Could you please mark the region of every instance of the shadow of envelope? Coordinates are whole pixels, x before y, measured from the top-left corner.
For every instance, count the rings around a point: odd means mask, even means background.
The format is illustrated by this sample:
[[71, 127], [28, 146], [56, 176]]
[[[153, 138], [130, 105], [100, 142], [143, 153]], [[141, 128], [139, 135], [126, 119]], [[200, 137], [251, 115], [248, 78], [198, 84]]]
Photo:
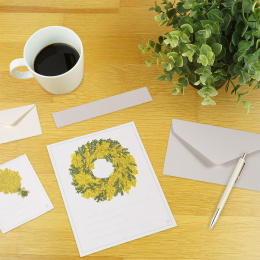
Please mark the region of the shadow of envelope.
[[8, 142], [25, 138], [42, 134], [41, 128], [37, 111], [35, 104], [14, 108], [6, 110], [0, 111], [0, 144], [6, 143]]
[[163, 174], [207, 182], [226, 185], [236, 165], [239, 158], [243, 153], [247, 153], [246, 164], [240, 177], [234, 186], [247, 189], [260, 191], [260, 134], [251, 133], [247, 132], [230, 129], [185, 121], [173, 119], [169, 138], [163, 173]]

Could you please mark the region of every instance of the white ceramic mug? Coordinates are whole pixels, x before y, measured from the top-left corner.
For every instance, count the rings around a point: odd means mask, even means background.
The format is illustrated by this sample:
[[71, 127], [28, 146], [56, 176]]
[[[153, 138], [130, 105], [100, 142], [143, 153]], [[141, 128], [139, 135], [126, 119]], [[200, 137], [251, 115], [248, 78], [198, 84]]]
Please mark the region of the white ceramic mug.
[[[25, 45], [23, 54], [23, 58], [13, 60], [10, 64], [10, 71], [12, 75], [16, 78], [23, 79], [35, 78], [44, 89], [49, 92], [53, 94], [63, 94], [68, 93], [72, 91], [78, 87], [82, 80], [83, 76], [84, 63], [83, 50], [83, 46], [81, 41], [77, 34], [71, 30], [65, 27], [59, 26], [49, 26], [41, 29], [33, 34], [28, 40]], [[75, 66], [65, 73], [55, 76], [45, 76], [38, 73], [34, 71], [34, 61], [38, 53], [45, 47], [54, 43], [64, 43], [69, 45], [75, 48], [78, 52], [80, 56]], [[15, 69], [22, 66], [26, 66], [29, 71], [22, 72]]]

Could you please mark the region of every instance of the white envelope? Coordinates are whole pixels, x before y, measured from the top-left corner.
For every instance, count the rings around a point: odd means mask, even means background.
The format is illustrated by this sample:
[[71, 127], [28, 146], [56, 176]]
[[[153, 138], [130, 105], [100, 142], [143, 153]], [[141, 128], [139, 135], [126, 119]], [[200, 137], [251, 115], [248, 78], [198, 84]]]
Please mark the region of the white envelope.
[[236, 165], [239, 158], [243, 153], [247, 154], [245, 161], [246, 163], [241, 175], [235, 185], [237, 187], [260, 191], [260, 134], [252, 133], [207, 125], [179, 120], [173, 119], [170, 133], [163, 174], [179, 177], [202, 181], [226, 185]]
[[35, 104], [14, 108], [6, 110], [0, 111], [0, 144], [6, 143], [8, 142], [25, 138], [42, 134], [41, 128], [37, 111]]

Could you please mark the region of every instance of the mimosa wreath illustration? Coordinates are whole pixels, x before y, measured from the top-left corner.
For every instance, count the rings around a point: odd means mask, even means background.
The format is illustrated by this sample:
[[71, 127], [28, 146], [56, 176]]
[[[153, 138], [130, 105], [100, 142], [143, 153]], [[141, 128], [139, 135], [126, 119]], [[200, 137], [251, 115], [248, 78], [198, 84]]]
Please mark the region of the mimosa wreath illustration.
[[[77, 193], [83, 194], [81, 196], [88, 199], [93, 197], [96, 202], [109, 200], [109, 201], [119, 194], [123, 197], [124, 192], [129, 193], [130, 189], [136, 186], [136, 178], [135, 176], [138, 172], [136, 163], [134, 158], [130, 153], [127, 148], [122, 147], [118, 141], [109, 139], [104, 139], [96, 140], [96, 139], [80, 147], [71, 156], [71, 165], [69, 170], [73, 180], [72, 185], [74, 185]], [[104, 159], [113, 165], [114, 171], [106, 178], [100, 178], [95, 176], [92, 171], [95, 167], [94, 162], [99, 159]]]

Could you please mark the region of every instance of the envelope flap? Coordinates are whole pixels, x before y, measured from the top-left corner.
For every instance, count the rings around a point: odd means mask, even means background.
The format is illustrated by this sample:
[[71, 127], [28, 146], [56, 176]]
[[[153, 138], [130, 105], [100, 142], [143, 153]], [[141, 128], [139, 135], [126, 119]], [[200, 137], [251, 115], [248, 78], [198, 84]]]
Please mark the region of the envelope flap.
[[196, 123], [173, 119], [172, 122], [172, 130], [194, 148], [215, 164], [222, 164], [240, 157], [244, 153], [248, 154], [260, 150], [260, 134], [251, 133], [242, 131], [219, 127]]
[[0, 124], [8, 126], [10, 126], [14, 124], [19, 120], [35, 106], [35, 104], [31, 104], [33, 105], [30, 105], [14, 108], [9, 109], [0, 111]]

